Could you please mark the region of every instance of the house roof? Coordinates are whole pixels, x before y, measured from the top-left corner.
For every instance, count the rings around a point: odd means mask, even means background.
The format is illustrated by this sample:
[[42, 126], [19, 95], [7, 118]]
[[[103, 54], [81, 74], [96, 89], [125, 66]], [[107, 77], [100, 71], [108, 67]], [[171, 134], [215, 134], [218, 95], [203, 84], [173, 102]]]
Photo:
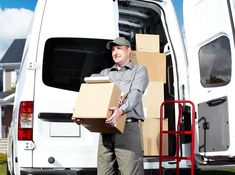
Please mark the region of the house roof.
[[12, 94], [14, 92], [7, 91], [3, 91], [1, 92], [0, 93], [0, 99], [2, 99]]
[[15, 93], [10, 91], [4, 91], [0, 92], [0, 105], [8, 105], [13, 103], [14, 99]]
[[3, 68], [7, 66], [13, 66], [18, 65], [18, 67], [21, 62], [23, 52], [26, 39], [15, 39], [10, 46], [2, 58], [0, 62], [0, 66]]

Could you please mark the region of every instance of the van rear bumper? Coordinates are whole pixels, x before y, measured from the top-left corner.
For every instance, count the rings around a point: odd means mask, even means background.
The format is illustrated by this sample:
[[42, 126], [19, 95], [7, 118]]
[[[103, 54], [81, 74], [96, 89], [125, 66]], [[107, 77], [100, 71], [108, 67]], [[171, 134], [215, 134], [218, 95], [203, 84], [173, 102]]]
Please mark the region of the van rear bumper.
[[20, 171], [20, 175], [95, 175], [97, 174], [97, 170], [96, 169], [76, 170], [69, 170], [67, 169], [63, 170], [45, 169], [47, 170], [43, 169], [28, 169], [26, 170], [22, 170]]

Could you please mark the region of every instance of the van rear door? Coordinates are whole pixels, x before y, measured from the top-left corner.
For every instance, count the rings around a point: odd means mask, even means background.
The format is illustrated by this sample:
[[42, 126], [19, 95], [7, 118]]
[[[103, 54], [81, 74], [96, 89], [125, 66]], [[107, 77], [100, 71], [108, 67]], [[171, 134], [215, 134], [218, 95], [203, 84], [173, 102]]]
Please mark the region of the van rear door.
[[183, 11], [185, 32], [185, 38], [189, 63], [189, 73], [190, 97], [196, 105], [197, 111], [197, 120], [198, 138], [196, 152], [202, 155], [212, 157], [216, 160], [215, 156], [222, 156], [226, 157], [231, 156], [235, 156], [235, 143], [233, 139], [235, 136], [234, 127], [235, 121], [234, 117], [235, 111], [232, 105], [235, 101], [234, 84], [234, 71], [232, 71], [234, 56], [234, 15], [235, 1], [223, 0], [191, 0], [189, 1], [184, 1]]
[[[109, 39], [115, 38], [118, 34], [118, 28], [117, 1], [71, 0], [48, 0], [45, 5], [44, 14], [41, 23], [40, 37], [38, 41], [37, 62], [35, 63], [36, 75], [34, 106], [34, 123], [33, 140], [35, 144], [35, 148], [33, 152], [33, 168], [40, 168], [44, 167], [55, 168], [89, 168], [96, 167], [96, 163], [98, 134], [89, 132], [87, 129], [72, 122], [71, 118], [80, 86], [83, 81], [84, 76], [88, 76], [95, 69], [97, 72], [105, 66], [111, 66], [103, 62], [107, 57], [105, 45]], [[110, 60], [112, 60], [111, 55], [109, 55]]]

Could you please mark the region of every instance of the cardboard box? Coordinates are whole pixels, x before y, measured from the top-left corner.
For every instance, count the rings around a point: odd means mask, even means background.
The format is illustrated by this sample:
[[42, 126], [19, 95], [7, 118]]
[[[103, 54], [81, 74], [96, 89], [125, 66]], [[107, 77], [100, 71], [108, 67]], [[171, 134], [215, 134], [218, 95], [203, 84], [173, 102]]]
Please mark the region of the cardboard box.
[[160, 46], [159, 46], [160, 44], [159, 35], [149, 34], [136, 34], [136, 49], [137, 51], [152, 52], [160, 52]]
[[145, 52], [137, 51], [132, 51], [131, 56], [132, 61], [136, 64], [145, 65], [148, 71], [149, 80], [152, 81], [158, 81], [166, 83], [166, 55], [162, 53]]
[[160, 108], [161, 104], [164, 100], [164, 86], [163, 82], [156, 82], [150, 81], [146, 89], [144, 94], [143, 95], [142, 99], [144, 111], [144, 114], [145, 118], [160, 118]]
[[[145, 156], [159, 156], [160, 152], [160, 119], [150, 118], [146, 118], [144, 122], [141, 122], [142, 137], [142, 144]], [[167, 134], [163, 134], [163, 155], [167, 155], [168, 153], [168, 136]], [[163, 119], [163, 126], [164, 130], [167, 130], [168, 128], [168, 119]]]
[[125, 115], [121, 117], [118, 121], [117, 125], [114, 127], [107, 127], [105, 123], [106, 118], [112, 115], [112, 111], [109, 111], [109, 107], [117, 105], [119, 96], [121, 95], [121, 92], [119, 88], [113, 83], [95, 83], [89, 84], [83, 83], [81, 86], [78, 96], [74, 111], [73, 116], [81, 119], [81, 124], [85, 126], [86, 128], [92, 132], [111, 133], [122, 133], [124, 129], [125, 123], [126, 118]]

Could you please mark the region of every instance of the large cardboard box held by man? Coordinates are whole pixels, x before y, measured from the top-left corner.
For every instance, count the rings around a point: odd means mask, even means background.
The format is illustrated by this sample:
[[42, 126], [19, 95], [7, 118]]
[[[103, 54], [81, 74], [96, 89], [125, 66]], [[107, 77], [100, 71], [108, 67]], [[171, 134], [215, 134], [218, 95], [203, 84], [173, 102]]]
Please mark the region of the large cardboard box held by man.
[[78, 96], [74, 111], [73, 116], [81, 119], [81, 124], [86, 127], [86, 128], [92, 132], [109, 133], [123, 133], [125, 123], [126, 119], [125, 115], [121, 116], [121, 117], [118, 121], [116, 126], [112, 127], [110, 127], [106, 126], [105, 122], [106, 118], [111, 116], [113, 112], [109, 110], [109, 107], [113, 106], [117, 106], [118, 102], [118, 99], [121, 94], [121, 92], [119, 88], [113, 83], [83, 83], [81, 86]]

